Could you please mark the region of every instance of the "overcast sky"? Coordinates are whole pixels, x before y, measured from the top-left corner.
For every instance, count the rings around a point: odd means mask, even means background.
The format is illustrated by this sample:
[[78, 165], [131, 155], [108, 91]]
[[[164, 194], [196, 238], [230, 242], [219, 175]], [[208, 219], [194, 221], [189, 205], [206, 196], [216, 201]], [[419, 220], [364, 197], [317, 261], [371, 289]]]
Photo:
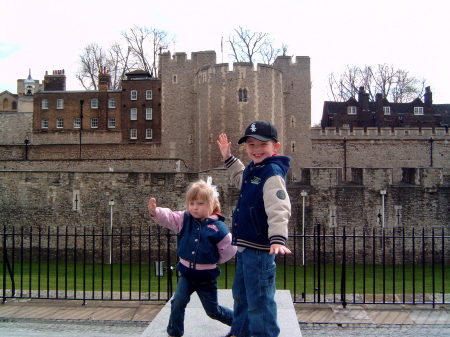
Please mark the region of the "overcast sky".
[[[121, 33], [136, 25], [161, 29], [173, 35], [176, 41], [171, 47], [171, 52], [187, 52], [189, 59], [191, 51], [216, 50], [218, 63], [222, 61], [220, 43], [222, 35], [225, 41], [235, 27], [243, 26], [255, 31], [268, 32], [276, 44], [285, 43], [288, 47], [288, 55], [309, 56], [311, 60], [312, 90], [312, 124], [320, 121], [324, 101], [330, 99], [327, 93], [327, 78], [331, 72], [342, 73], [348, 65], [373, 65], [385, 63], [410, 71], [411, 75], [424, 79], [433, 91], [433, 103], [450, 103], [450, 34], [449, 5], [448, 0], [380, 0], [376, 1], [352, 0], [279, 0], [275, 1], [257, 0], [231, 0], [227, 1], [205, 0], [139, 0], [117, 1], [92, 0], [64, 1], [59, 0], [19, 1], [6, 0], [2, 4], [0, 14], [0, 91], [7, 90], [16, 94], [16, 79], [27, 78], [29, 67], [33, 78], [42, 81], [46, 70], [64, 69], [67, 77], [67, 90], [76, 90], [81, 88], [75, 77], [79, 64], [79, 55], [87, 44], [94, 42], [106, 47], [121, 39]], [[223, 57], [224, 63], [230, 60], [225, 52]]]

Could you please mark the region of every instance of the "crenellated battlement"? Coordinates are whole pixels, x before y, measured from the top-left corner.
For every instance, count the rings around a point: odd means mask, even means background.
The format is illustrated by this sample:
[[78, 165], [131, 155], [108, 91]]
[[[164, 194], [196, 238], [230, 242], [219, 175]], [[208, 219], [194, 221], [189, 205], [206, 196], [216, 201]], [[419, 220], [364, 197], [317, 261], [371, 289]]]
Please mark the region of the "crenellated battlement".
[[209, 69], [215, 69], [223, 72], [232, 73], [241, 69], [248, 68], [258, 72], [263, 71], [267, 69], [281, 71], [287, 67], [295, 67], [304, 68], [309, 70], [310, 62], [310, 58], [306, 56], [295, 56], [295, 62], [293, 62], [291, 56], [278, 56], [273, 65], [263, 64], [264, 63], [253, 64], [249, 62], [242, 62], [224, 63], [216, 64], [216, 52], [211, 50], [209, 51], [200, 51], [191, 53], [191, 57], [190, 60], [185, 52], [177, 52], [172, 56], [170, 52], [167, 52], [160, 55], [160, 60], [163, 65], [174, 67], [179, 66], [184, 68], [186, 67], [190, 67], [195, 71], [206, 71]]
[[365, 128], [361, 127], [351, 128], [346, 127], [342, 128], [326, 127], [327, 128], [313, 127], [311, 130], [311, 139], [340, 139], [345, 137], [347, 139], [392, 139], [428, 139], [431, 137], [434, 139], [446, 139], [450, 138], [449, 129], [444, 127], [430, 128], [385, 128], [369, 127]]
[[353, 167], [347, 168], [347, 174], [345, 174], [343, 167], [313, 167], [311, 168], [303, 168], [301, 174], [297, 183], [303, 186], [309, 186], [319, 188], [328, 188], [348, 185], [353, 187], [358, 186], [363, 186], [375, 189], [382, 189], [391, 186], [398, 186], [398, 185], [410, 187], [433, 188], [441, 186], [448, 186], [448, 182], [444, 178], [444, 169], [440, 167], [406, 167], [400, 168], [400, 175], [396, 176], [393, 168], [373, 168], [361, 167], [363, 168]]

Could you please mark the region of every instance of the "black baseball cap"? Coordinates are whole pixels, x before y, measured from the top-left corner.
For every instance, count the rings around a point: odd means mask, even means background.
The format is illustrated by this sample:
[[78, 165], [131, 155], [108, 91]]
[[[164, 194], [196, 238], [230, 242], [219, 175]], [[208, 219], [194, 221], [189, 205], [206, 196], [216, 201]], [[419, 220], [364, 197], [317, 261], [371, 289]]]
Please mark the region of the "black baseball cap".
[[277, 129], [269, 122], [264, 120], [253, 121], [246, 129], [243, 137], [239, 139], [238, 144], [244, 143], [248, 137], [251, 137], [261, 141], [266, 141], [273, 140], [278, 143]]

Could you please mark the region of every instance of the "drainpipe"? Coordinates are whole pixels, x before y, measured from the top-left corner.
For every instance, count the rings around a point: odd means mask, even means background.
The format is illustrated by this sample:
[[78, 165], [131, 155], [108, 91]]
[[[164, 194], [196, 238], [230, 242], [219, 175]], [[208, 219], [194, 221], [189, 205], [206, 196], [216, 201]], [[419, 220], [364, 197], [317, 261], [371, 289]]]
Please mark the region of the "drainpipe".
[[344, 161], [344, 182], [346, 182], [347, 181], [346, 176], [347, 178], [347, 140], [345, 136], [343, 139]]
[[431, 136], [429, 140], [430, 148], [430, 167], [433, 167], [433, 139]]

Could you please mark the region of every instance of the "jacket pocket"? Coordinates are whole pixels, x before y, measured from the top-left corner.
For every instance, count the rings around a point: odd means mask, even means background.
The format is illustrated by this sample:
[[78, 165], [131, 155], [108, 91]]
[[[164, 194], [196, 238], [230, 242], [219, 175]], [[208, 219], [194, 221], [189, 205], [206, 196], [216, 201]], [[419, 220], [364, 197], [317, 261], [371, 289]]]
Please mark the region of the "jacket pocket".
[[258, 220], [258, 218], [256, 210], [254, 207], [250, 207], [250, 214], [252, 222], [254, 226], [255, 230], [257, 236], [261, 236], [263, 232], [262, 229], [262, 227]]

